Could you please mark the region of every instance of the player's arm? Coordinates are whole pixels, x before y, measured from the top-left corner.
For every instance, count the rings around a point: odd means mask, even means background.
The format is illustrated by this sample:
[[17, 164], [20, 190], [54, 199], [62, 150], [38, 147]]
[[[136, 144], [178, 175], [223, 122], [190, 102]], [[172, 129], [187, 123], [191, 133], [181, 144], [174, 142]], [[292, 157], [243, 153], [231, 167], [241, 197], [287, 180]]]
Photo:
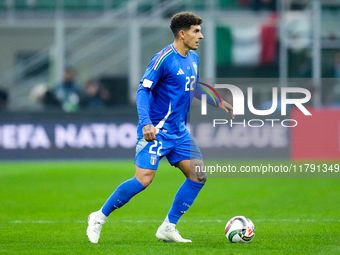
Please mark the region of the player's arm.
[[140, 123], [142, 127], [144, 139], [149, 142], [154, 141], [156, 138], [157, 131], [155, 127], [153, 125], [149, 115], [149, 95], [151, 92], [150, 88], [147, 87], [147, 84], [148, 80], [144, 80], [144, 82], [140, 84], [138, 90], [137, 89], [136, 99], [137, 109]]
[[233, 113], [233, 107], [227, 102], [223, 100], [220, 101], [223, 101], [219, 104], [219, 108], [220, 108], [226, 112], [226, 113], [230, 113], [232, 119], [235, 119], [235, 115]]
[[144, 126], [143, 127], [143, 134], [144, 138], [146, 141], [151, 142], [155, 140], [156, 138], [157, 131], [155, 127], [154, 128], [153, 124], [148, 124]]
[[164, 52], [163, 53], [159, 53], [153, 56], [146, 70], [138, 88], [136, 96], [136, 101], [140, 124], [142, 128], [144, 139], [149, 142], [156, 140], [157, 129], [153, 125], [149, 115], [150, 101], [149, 103], [150, 94], [156, 85], [163, 74], [164, 62], [162, 61], [158, 61]]
[[218, 107], [225, 111], [226, 113], [230, 113], [233, 120], [234, 118], [235, 120], [235, 116], [233, 113], [233, 107], [227, 102], [222, 99], [219, 98], [215, 95], [207, 91], [207, 88], [204, 88], [200, 82], [199, 81], [196, 85], [195, 92], [194, 96], [198, 99], [201, 100], [202, 94], [206, 94], [207, 96], [207, 103], [215, 107]]

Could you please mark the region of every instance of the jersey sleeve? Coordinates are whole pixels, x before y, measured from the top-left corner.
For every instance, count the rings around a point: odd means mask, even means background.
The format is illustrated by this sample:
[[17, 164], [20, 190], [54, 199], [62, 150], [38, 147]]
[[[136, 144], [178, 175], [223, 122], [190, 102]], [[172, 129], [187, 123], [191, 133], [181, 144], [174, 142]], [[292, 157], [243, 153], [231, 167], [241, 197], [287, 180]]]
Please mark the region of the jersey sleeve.
[[215, 96], [215, 92], [211, 91], [211, 89], [207, 87], [204, 83], [198, 82], [196, 85], [194, 93], [194, 95], [197, 99], [201, 100], [202, 94], [206, 94], [207, 103], [210, 105], [217, 107], [218, 107], [222, 100], [216, 94]]
[[152, 124], [149, 114], [149, 105], [150, 107], [149, 100], [151, 91], [159, 81], [163, 74], [163, 66], [159, 60], [162, 54], [156, 54], [151, 60], [139, 85], [136, 95], [136, 100], [137, 108], [139, 119], [140, 124], [142, 127], [148, 124]]
[[140, 83], [143, 87], [148, 88], [152, 90], [162, 76], [163, 74], [163, 66], [165, 65], [161, 65], [162, 61], [161, 63], [160, 60], [162, 56], [162, 54], [156, 54], [151, 60], [148, 66]]

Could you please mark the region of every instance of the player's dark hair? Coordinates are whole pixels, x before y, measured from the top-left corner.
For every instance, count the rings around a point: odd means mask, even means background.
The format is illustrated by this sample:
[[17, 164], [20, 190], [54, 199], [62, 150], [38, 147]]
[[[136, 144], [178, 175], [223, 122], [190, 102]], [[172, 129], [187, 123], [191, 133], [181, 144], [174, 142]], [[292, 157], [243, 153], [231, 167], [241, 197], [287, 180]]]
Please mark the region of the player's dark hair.
[[200, 25], [203, 21], [204, 20], [200, 17], [196, 15], [191, 12], [181, 12], [176, 14], [171, 18], [170, 27], [176, 39], [178, 36], [179, 31], [184, 30], [189, 30], [191, 26], [192, 25], [197, 26], [195, 25]]

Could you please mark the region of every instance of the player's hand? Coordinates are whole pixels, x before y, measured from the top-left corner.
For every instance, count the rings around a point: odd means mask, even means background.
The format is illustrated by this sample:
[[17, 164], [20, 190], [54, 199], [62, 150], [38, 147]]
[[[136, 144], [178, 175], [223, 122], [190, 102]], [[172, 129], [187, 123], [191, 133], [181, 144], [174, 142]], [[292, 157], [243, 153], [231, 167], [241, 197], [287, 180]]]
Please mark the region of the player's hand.
[[230, 113], [232, 119], [235, 119], [235, 115], [233, 113], [233, 108], [230, 104], [225, 101], [221, 101], [223, 102], [219, 104], [219, 107], [223, 110], [228, 113]]
[[155, 140], [156, 139], [157, 129], [151, 124], [147, 124], [149, 125], [146, 125], [142, 128], [144, 139], [149, 142], [151, 142]]

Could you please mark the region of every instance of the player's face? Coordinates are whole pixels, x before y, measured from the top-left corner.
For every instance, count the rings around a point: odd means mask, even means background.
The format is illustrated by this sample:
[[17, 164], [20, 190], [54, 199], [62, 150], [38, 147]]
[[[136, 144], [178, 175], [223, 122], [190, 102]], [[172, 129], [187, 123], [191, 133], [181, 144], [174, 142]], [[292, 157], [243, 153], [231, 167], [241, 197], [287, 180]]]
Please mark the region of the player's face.
[[190, 49], [195, 50], [198, 48], [200, 40], [204, 38], [201, 32], [201, 26], [199, 25], [191, 25], [190, 29], [186, 31], [184, 31], [184, 44]]

